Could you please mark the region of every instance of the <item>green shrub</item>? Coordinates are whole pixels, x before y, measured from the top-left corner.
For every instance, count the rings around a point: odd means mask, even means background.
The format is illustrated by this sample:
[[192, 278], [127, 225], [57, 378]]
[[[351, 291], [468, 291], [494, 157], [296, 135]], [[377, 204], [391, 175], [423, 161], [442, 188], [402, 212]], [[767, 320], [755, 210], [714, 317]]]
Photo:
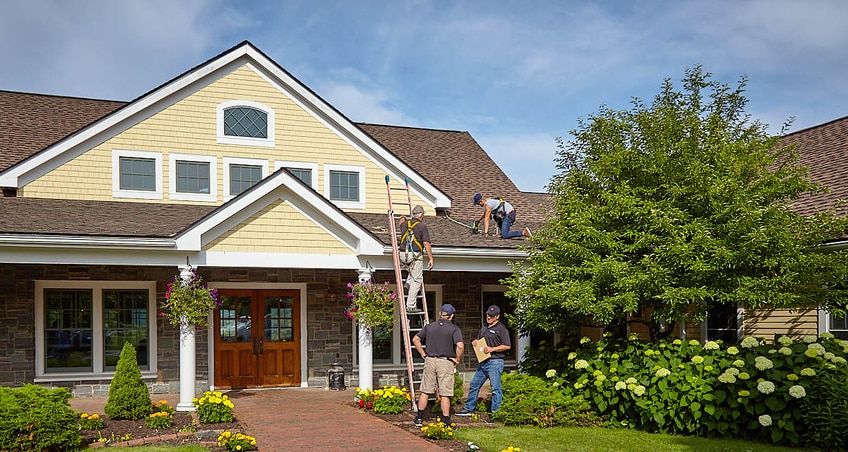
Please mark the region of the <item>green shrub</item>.
[[109, 418], [119, 420], [119, 419], [136, 420], [145, 418], [151, 411], [152, 405], [148, 389], [142, 380], [137, 361], [136, 351], [133, 345], [127, 342], [123, 347], [116, 366], [116, 371], [111, 383], [107, 402], [104, 408], [104, 412]]
[[533, 425], [541, 427], [566, 426], [597, 426], [602, 424], [602, 419], [589, 410], [589, 404], [580, 398], [568, 396], [557, 384], [548, 382], [542, 378], [525, 374], [513, 373], [503, 375], [503, 384], [504, 400], [498, 412], [493, 415], [494, 420], [509, 425]]
[[203, 424], [213, 423], [230, 422], [234, 421], [232, 410], [234, 406], [227, 396], [218, 391], [207, 391], [199, 398], [194, 398], [193, 402], [196, 408], [199, 422]]
[[[593, 410], [609, 419], [610, 424], [652, 432], [715, 437], [731, 436], [797, 446], [806, 433], [802, 417], [804, 398], [818, 386], [819, 376], [826, 370], [845, 368], [848, 343], [826, 333], [820, 338], [809, 336], [797, 341], [783, 335], [772, 342], [746, 336], [739, 345], [726, 346], [718, 340], [702, 344], [696, 340], [671, 339], [654, 342], [643, 342], [633, 335], [626, 340], [607, 338], [597, 342], [585, 337], [578, 342], [531, 353], [525, 369], [531, 369], [589, 402]], [[544, 371], [546, 359], [550, 359], [548, 370]]]
[[454, 384], [452, 400], [453, 404], [458, 405], [461, 403], [464, 395], [464, 382], [460, 376], [456, 372], [454, 375]]
[[54, 451], [77, 450], [83, 440], [77, 428], [67, 428], [71, 426], [75, 426], [79, 418], [76, 412], [70, 408], [68, 401], [71, 396], [67, 389], [59, 388], [51, 390], [36, 385], [28, 384], [19, 388], [0, 387], [0, 410], [3, 414], [0, 418], [0, 450], [17, 451]]
[[822, 450], [848, 450], [848, 405], [848, 369], [844, 368], [825, 370], [820, 377], [815, 387], [809, 392], [802, 405], [802, 422], [805, 426], [802, 440], [803, 444], [816, 447]]

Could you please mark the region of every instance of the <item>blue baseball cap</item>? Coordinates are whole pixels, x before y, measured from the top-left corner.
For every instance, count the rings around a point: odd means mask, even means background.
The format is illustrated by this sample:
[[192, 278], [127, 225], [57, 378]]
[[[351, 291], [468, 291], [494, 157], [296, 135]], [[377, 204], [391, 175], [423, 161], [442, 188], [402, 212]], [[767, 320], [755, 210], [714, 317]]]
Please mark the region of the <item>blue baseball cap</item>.
[[477, 205], [482, 198], [482, 194], [478, 193], [474, 195], [473, 200], [473, 205]]
[[455, 308], [450, 304], [445, 304], [441, 307], [440, 311], [448, 315], [453, 315], [455, 312]]

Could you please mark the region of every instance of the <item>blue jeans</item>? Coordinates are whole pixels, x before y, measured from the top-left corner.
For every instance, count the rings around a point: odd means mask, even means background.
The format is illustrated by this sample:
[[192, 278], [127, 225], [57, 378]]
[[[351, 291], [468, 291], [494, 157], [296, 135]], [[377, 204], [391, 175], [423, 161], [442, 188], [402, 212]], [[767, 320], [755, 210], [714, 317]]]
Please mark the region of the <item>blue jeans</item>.
[[501, 381], [501, 377], [504, 367], [504, 360], [492, 358], [478, 364], [474, 375], [471, 381], [467, 400], [464, 409], [468, 411], [474, 411], [476, 405], [479, 392], [484, 382], [488, 379], [490, 383], [492, 394], [491, 412], [494, 413], [499, 409], [503, 399], [503, 395]]
[[523, 236], [523, 231], [510, 231], [511, 225], [515, 222], [516, 218], [516, 214], [514, 210], [504, 218], [500, 226], [501, 230], [501, 239], [508, 239]]

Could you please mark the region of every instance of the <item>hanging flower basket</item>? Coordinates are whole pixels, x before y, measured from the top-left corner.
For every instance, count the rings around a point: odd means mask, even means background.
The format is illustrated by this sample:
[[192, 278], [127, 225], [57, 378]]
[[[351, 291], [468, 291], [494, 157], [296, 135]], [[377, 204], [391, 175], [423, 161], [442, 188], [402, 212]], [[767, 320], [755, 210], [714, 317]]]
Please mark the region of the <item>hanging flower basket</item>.
[[363, 283], [347, 283], [349, 292], [345, 295], [350, 301], [350, 305], [344, 312], [347, 317], [358, 321], [367, 328], [392, 325], [394, 317], [395, 302], [396, 294], [389, 289], [388, 282], [382, 284], [374, 284], [369, 280]]
[[214, 309], [220, 306], [221, 302], [216, 289], [208, 289], [206, 284], [193, 267], [184, 275], [176, 275], [168, 285], [162, 310], [159, 315], [166, 318], [172, 326], [180, 326], [183, 321], [188, 325], [201, 326], [206, 326], [209, 313]]

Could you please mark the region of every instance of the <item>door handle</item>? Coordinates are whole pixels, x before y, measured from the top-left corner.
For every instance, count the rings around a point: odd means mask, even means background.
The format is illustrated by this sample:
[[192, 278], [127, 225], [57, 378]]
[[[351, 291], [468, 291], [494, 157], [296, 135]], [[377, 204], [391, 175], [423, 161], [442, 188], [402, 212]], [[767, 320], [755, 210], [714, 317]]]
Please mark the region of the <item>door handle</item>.
[[264, 348], [264, 340], [260, 339], [259, 342], [259, 353], [260, 355], [263, 354]]

